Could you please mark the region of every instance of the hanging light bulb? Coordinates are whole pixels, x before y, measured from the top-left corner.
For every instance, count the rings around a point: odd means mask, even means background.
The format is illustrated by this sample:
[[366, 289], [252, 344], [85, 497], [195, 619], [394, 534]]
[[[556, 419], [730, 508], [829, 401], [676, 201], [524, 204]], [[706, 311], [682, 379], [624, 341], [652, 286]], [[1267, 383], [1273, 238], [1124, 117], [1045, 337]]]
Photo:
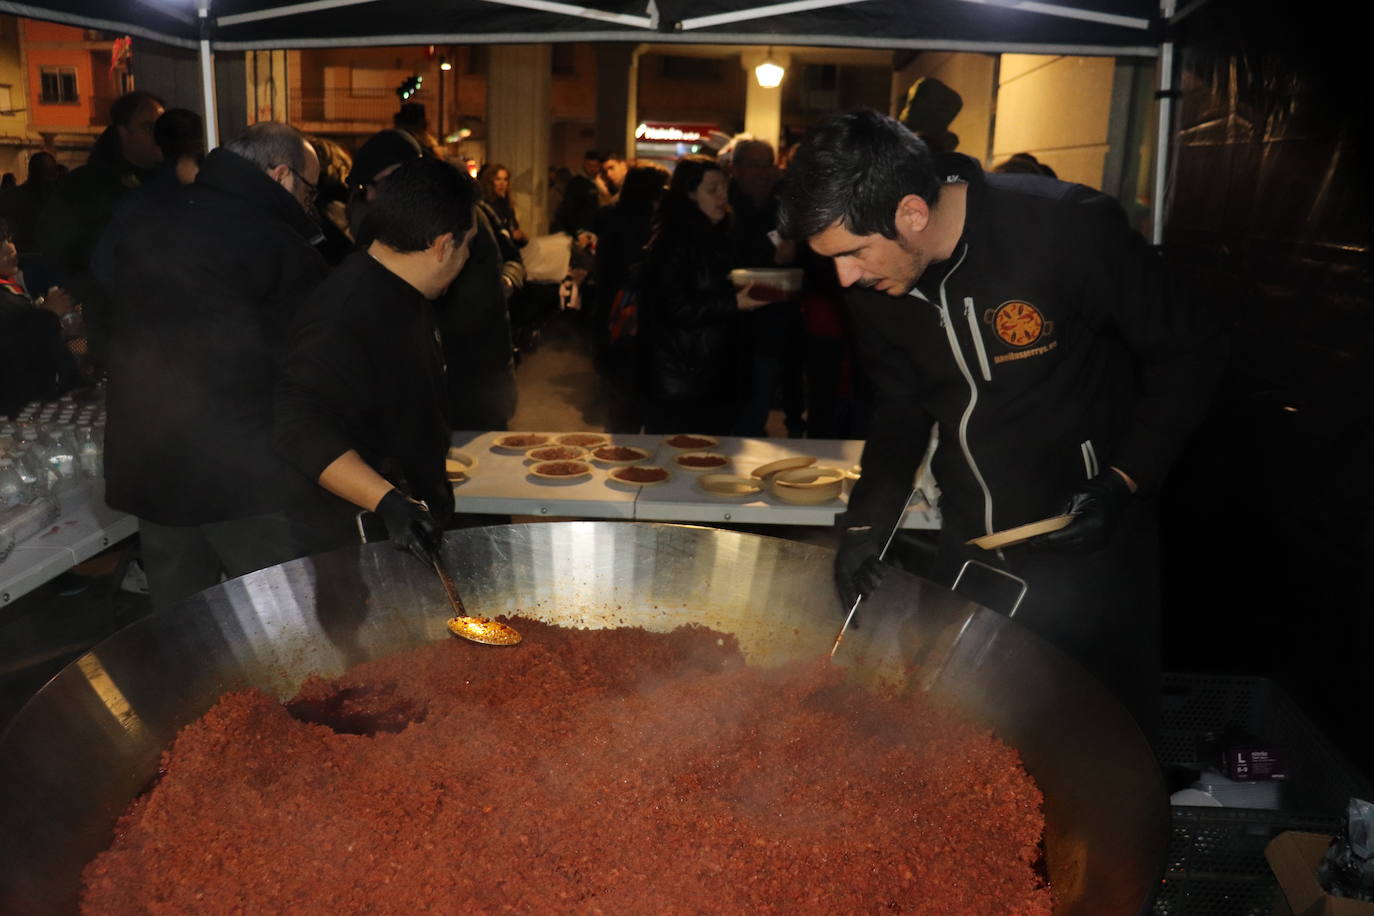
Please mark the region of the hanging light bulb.
[[764, 88], [778, 88], [785, 74], [784, 68], [773, 61], [771, 47], [770, 45], [766, 59], [755, 68], [755, 74], [758, 84]]

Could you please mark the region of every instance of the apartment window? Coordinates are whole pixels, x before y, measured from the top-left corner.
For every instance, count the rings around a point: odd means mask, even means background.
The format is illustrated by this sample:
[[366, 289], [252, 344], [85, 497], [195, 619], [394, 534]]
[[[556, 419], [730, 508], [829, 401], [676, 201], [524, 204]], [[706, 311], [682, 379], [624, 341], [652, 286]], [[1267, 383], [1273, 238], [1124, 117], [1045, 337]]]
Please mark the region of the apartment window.
[[72, 67], [41, 67], [40, 72], [41, 87], [40, 101], [45, 104], [77, 104], [78, 100], [76, 69]]

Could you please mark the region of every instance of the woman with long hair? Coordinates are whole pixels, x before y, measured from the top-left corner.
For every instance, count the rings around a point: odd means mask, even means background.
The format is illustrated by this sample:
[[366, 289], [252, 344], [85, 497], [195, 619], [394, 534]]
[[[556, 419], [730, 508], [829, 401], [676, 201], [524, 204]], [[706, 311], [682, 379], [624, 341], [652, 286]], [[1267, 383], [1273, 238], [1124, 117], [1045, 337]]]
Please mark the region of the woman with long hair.
[[479, 170], [477, 178], [480, 185], [484, 201], [487, 205], [497, 231], [506, 234], [518, 247], [522, 247], [529, 241], [526, 235], [519, 227], [518, 219], [509, 198], [510, 184], [510, 173], [508, 168], [499, 163], [488, 163]]
[[731, 253], [725, 222], [727, 215], [727, 182], [719, 163], [707, 157], [694, 155], [679, 160], [657, 213], [645, 262], [639, 320], [639, 363], [648, 405], [646, 428], [651, 432], [692, 432], [729, 434], [739, 392], [737, 315], [765, 304], [751, 296], [751, 288], [736, 289], [729, 280]]

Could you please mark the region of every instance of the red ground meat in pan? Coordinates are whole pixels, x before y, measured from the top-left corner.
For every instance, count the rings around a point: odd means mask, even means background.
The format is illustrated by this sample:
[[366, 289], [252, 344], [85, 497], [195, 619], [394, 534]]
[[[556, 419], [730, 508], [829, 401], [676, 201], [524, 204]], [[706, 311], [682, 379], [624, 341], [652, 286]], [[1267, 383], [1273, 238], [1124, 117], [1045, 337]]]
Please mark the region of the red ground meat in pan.
[[165, 777], [121, 819], [113, 846], [84, 869], [83, 911], [100, 914], [530, 912], [687, 914], [703, 912], [1049, 914], [1053, 897], [1033, 871], [1043, 827], [1040, 794], [1008, 746], [923, 700], [875, 695], [843, 684], [841, 673], [824, 662], [767, 670], [744, 667], [733, 639], [695, 626], [660, 635], [633, 628], [580, 632], [515, 618], [526, 639], [519, 648], [494, 650], [455, 639], [356, 667], [337, 680], [311, 679], [292, 704], [299, 714], [370, 734], [350, 734], [302, 721], [264, 692], [227, 693], [203, 718], [183, 729], [164, 757]]

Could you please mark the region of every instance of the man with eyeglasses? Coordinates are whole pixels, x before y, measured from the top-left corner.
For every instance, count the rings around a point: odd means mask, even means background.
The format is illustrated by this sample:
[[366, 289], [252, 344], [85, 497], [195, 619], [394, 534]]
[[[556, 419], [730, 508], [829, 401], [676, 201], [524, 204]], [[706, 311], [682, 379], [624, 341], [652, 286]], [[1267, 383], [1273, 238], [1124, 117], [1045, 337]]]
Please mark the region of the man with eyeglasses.
[[160, 609], [220, 581], [300, 556], [284, 512], [297, 487], [309, 485], [277, 458], [272, 447], [273, 395], [296, 310], [325, 276], [326, 264], [311, 243], [321, 234], [309, 211], [321, 169], [315, 152], [300, 132], [284, 124], [267, 122], [251, 126], [238, 138], [207, 155], [194, 183], [167, 194], [141, 197], [119, 212], [97, 247], [93, 268], [107, 303], [110, 317], [108, 419], [106, 437], [106, 502], [137, 517], [153, 608]]

